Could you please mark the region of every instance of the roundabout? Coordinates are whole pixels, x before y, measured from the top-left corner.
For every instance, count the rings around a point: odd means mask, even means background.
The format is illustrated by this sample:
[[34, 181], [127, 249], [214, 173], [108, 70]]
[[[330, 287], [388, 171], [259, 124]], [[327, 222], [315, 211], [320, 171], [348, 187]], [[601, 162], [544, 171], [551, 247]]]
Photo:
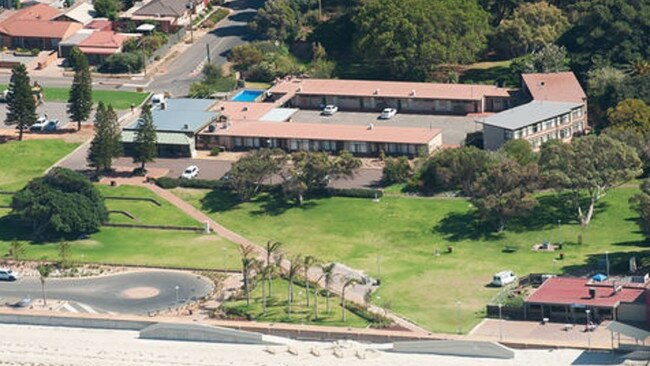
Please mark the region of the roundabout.
[[[69, 279], [46, 279], [45, 287], [47, 298], [65, 301], [80, 302], [100, 311], [140, 315], [181, 306], [194, 302], [210, 294], [214, 288], [212, 282], [205, 278], [189, 272], [160, 270], [148, 270], [96, 277]], [[39, 300], [42, 296], [40, 279], [36, 277], [24, 277], [15, 282], [0, 282], [0, 297], [4, 300], [29, 298]]]

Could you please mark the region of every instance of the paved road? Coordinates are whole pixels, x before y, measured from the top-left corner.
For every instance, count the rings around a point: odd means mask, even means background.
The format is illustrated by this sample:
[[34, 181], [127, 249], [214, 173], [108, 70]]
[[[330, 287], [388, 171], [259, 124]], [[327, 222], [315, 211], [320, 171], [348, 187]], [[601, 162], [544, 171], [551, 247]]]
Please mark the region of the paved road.
[[[205, 279], [189, 273], [174, 271], [142, 271], [93, 278], [79, 279], [51, 279], [46, 282], [46, 292], [48, 298], [75, 302], [87, 305], [99, 312], [103, 311], [130, 314], [146, 314], [147, 312], [165, 309], [186, 303], [209, 294], [212, 290], [213, 284]], [[0, 297], [10, 299], [29, 297], [36, 300], [42, 296], [40, 280], [36, 277], [25, 277], [15, 282], [0, 282]], [[178, 303], [175, 286], [179, 286], [178, 295]]]
[[235, 0], [224, 5], [232, 10], [232, 14], [221, 22], [214, 30], [207, 34], [169, 64], [167, 73], [156, 77], [154, 81], [149, 85], [149, 89], [156, 92], [169, 91], [175, 96], [186, 95], [189, 89], [189, 85], [201, 76], [192, 74], [202, 62], [207, 61], [206, 45], [209, 45], [211, 54], [211, 62], [217, 64], [225, 64], [227, 54], [232, 48], [251, 40], [246, 24], [255, 16], [257, 9], [263, 5], [264, 0]]

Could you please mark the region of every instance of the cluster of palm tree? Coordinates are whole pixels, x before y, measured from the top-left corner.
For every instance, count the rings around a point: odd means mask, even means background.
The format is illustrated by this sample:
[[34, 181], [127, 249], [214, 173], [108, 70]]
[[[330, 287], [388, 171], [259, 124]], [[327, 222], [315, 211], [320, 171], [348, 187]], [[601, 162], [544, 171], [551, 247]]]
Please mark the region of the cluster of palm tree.
[[[306, 307], [313, 306], [314, 318], [319, 320], [319, 305], [318, 296], [323, 291], [326, 298], [326, 312], [331, 313], [330, 294], [330, 289], [336, 280], [335, 263], [324, 263], [312, 256], [294, 255], [285, 262], [285, 256], [282, 250], [282, 243], [275, 241], [267, 241], [265, 249], [264, 259], [259, 259], [254, 246], [250, 245], [240, 246], [240, 253], [242, 264], [243, 289], [247, 306], [250, 306], [250, 290], [257, 284], [261, 284], [263, 316], [267, 315], [268, 298], [272, 298], [272, 282], [275, 277], [283, 273], [287, 281], [287, 316], [291, 317], [293, 304], [295, 300], [294, 293], [294, 284], [300, 276], [305, 283]], [[346, 314], [345, 310], [346, 300], [345, 296], [347, 288], [358, 283], [356, 279], [348, 278], [343, 282], [341, 298], [342, 320], [346, 322]], [[320, 276], [311, 282], [309, 275], [312, 268], [320, 268]], [[313, 291], [313, 304], [311, 299]], [[320, 288], [322, 283], [325, 288]], [[282, 265], [284, 261], [284, 272]]]

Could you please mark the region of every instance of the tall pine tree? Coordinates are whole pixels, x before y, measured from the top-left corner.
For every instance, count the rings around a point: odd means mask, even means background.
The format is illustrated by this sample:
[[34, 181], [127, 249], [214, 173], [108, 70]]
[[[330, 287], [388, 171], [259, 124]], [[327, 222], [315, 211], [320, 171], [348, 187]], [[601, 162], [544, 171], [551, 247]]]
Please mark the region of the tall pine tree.
[[97, 169], [97, 171], [108, 171], [112, 169], [112, 159], [121, 155], [121, 132], [116, 113], [111, 105], [107, 107], [100, 101], [96, 111], [94, 124], [95, 130], [95, 135], [90, 145], [87, 158], [89, 165]]
[[13, 67], [7, 97], [7, 113], [5, 122], [9, 125], [17, 125], [19, 132], [19, 140], [22, 140], [24, 130], [28, 128], [37, 121], [36, 109], [36, 105], [30, 84], [30, 79], [27, 73], [26, 67], [22, 63]]
[[135, 137], [134, 144], [133, 163], [141, 163], [141, 170], [145, 172], [145, 163], [154, 161], [157, 154], [157, 136], [150, 105], [146, 104], [142, 107], [141, 117], [140, 115], [138, 130]]
[[75, 72], [70, 92], [68, 103], [68, 113], [72, 121], [77, 122], [78, 131], [81, 129], [81, 122], [86, 121], [89, 117], [92, 110], [92, 81], [87, 58], [81, 53], [77, 53], [74, 58], [74, 66]]

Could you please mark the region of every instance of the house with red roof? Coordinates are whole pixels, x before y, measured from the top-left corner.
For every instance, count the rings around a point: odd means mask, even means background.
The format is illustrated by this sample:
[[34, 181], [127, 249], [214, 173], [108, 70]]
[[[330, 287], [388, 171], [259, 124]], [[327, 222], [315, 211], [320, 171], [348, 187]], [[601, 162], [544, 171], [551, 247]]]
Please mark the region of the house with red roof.
[[129, 38], [135, 36], [122, 33], [117, 33], [111, 30], [101, 30], [92, 32], [88, 37], [80, 41], [77, 45], [80, 51], [86, 55], [90, 64], [93, 65], [97, 65], [102, 63], [106, 57], [121, 52], [125, 41]]
[[77, 22], [53, 20], [62, 14], [56, 9], [44, 4], [37, 4], [17, 10], [9, 12], [0, 22], [0, 43], [3, 47], [48, 50], [57, 49], [59, 43], [76, 33], [83, 25]]
[[647, 322], [650, 299], [649, 282], [647, 276], [634, 276], [621, 279], [596, 282], [587, 278], [555, 277], [548, 279], [534, 292], [525, 299], [524, 305], [526, 318], [540, 320], [545, 318], [554, 321], [572, 323], [579, 322], [584, 323], [588, 315], [590, 321], [605, 320], [616, 320], [624, 322]]

